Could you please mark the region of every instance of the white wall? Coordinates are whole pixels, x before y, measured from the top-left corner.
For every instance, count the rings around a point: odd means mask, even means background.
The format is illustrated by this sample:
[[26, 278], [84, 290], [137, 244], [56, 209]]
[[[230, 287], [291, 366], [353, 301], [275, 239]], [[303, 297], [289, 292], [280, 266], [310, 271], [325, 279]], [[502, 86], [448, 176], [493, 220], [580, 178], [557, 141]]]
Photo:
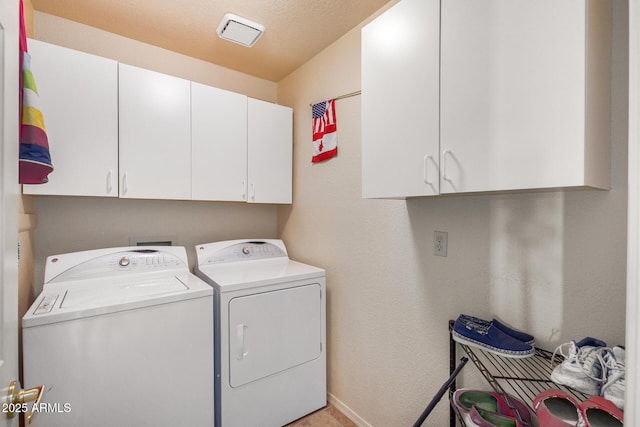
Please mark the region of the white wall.
[[[276, 238], [276, 207], [272, 205], [252, 205], [239, 203], [112, 199], [108, 198], [35, 196], [35, 209], [37, 224], [35, 235], [35, 295], [40, 291], [43, 278], [44, 260], [50, 255], [97, 248], [129, 245], [130, 238], [172, 238], [175, 245], [186, 246], [192, 267], [195, 260], [194, 245], [219, 240], [245, 238]], [[35, 39], [114, 59], [119, 61], [244, 94], [272, 102], [276, 100], [276, 84], [202, 61], [47, 14], [35, 12]]]
[[276, 207], [269, 205], [257, 205], [234, 203], [183, 201], [137, 200], [104, 198], [37, 196], [34, 201], [38, 219], [35, 237], [36, 282], [36, 296], [42, 283], [44, 262], [49, 255], [106, 247], [129, 246], [130, 238], [153, 240], [170, 238], [175, 246], [186, 246], [191, 268], [195, 263], [195, 245], [220, 240], [247, 238], [276, 238]]
[[[278, 234], [286, 241], [292, 257], [326, 268], [328, 295], [328, 357], [329, 391], [356, 420], [376, 426], [404, 426], [412, 424], [448, 375], [448, 344], [447, 321], [462, 312], [488, 318], [494, 315], [535, 334], [540, 346], [553, 350], [559, 343], [589, 335], [602, 338], [612, 345], [625, 342], [625, 323], [627, 169], [627, 1], [613, 0], [613, 26], [612, 191], [577, 191], [428, 198], [409, 200], [365, 200], [361, 199], [360, 128], [360, 97], [337, 100], [339, 156], [322, 164], [311, 165], [311, 112], [308, 104], [360, 89], [360, 31], [356, 28], [278, 84], [278, 101], [294, 107], [294, 205], [278, 208]], [[445, 258], [431, 255], [434, 230], [449, 232], [449, 255]], [[443, 426], [448, 422], [448, 405], [443, 401], [424, 425]], [[468, 377], [474, 367], [465, 368]]]
[[36, 11], [34, 15], [35, 39], [108, 58], [127, 64], [175, 76], [224, 89], [244, 94], [251, 97], [271, 102], [276, 102], [277, 83], [261, 79], [151, 45], [48, 14]]

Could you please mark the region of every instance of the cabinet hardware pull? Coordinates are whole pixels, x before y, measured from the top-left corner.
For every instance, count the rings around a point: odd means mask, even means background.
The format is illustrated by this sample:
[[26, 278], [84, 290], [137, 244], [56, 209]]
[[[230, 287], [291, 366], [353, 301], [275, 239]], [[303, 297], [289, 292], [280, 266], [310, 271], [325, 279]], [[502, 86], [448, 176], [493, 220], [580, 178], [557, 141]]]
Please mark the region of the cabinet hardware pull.
[[253, 183], [251, 183], [251, 200], [254, 200], [255, 202], [255, 184]]
[[109, 194], [111, 193], [113, 188], [112, 183], [112, 172], [110, 169], [107, 176], [107, 194]]
[[433, 182], [428, 179], [427, 167], [428, 161], [431, 157], [432, 156], [428, 154], [424, 156], [423, 161], [423, 179], [426, 184], [432, 186]]
[[123, 175], [122, 186], [123, 191], [123, 195], [126, 195], [128, 189], [127, 186], [127, 174], [126, 171]]
[[247, 199], [246, 188], [246, 181], [244, 180], [242, 180], [242, 200], [246, 200]]
[[443, 155], [443, 179], [450, 182], [451, 180], [447, 173], [447, 155], [451, 155], [452, 157], [452, 153], [451, 150], [444, 150]]

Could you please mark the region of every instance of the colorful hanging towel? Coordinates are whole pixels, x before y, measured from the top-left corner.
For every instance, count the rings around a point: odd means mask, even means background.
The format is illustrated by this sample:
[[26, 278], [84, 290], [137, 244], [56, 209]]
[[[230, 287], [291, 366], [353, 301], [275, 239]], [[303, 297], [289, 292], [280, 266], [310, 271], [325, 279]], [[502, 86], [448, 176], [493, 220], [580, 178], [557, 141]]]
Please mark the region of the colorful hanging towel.
[[323, 161], [333, 157], [337, 154], [337, 129], [336, 122], [335, 99], [322, 102], [312, 105], [313, 147], [313, 151], [312, 162], [315, 163]]
[[21, 0], [20, 51], [21, 55], [20, 62], [21, 66], [20, 81], [21, 79], [20, 89], [21, 93], [20, 102], [19, 168], [19, 184], [42, 184], [48, 181], [47, 177], [53, 170], [43, 116], [39, 108], [39, 98], [33, 75], [31, 71], [31, 58], [27, 51], [26, 32], [24, 25], [24, 18]]

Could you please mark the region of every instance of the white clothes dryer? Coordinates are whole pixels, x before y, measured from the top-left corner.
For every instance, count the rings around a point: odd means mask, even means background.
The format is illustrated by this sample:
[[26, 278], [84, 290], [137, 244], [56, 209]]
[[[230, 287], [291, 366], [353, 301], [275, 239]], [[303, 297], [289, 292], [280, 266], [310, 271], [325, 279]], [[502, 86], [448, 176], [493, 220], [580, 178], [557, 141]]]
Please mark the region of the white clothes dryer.
[[36, 416], [39, 425], [50, 427], [90, 426], [101, 427], [126, 426], [214, 426], [213, 362], [213, 289], [189, 271], [185, 247], [126, 247], [94, 250], [47, 257], [43, 290], [23, 318], [23, 359], [25, 384], [46, 385], [40, 412]]
[[273, 240], [235, 240], [196, 245], [197, 261], [196, 274], [214, 287], [214, 339], [215, 357], [216, 427], [274, 427], [284, 425], [326, 405], [326, 313], [325, 270], [290, 260], [283, 241]]

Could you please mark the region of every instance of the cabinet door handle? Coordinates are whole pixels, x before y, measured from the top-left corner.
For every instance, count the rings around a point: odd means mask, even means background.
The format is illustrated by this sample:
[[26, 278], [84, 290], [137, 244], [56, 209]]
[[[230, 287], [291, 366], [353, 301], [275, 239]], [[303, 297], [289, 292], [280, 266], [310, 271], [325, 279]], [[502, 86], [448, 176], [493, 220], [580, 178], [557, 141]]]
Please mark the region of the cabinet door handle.
[[451, 181], [451, 180], [447, 173], [447, 155], [451, 155], [452, 157], [452, 153], [451, 150], [444, 150], [443, 155], [443, 179], [447, 181]]
[[246, 181], [244, 180], [242, 180], [242, 200], [246, 200], [247, 197], [246, 192]]
[[423, 161], [423, 178], [424, 182], [428, 185], [433, 185], [433, 182], [428, 179], [428, 175], [427, 171], [428, 167], [427, 168], [428, 161], [431, 157], [432, 156], [428, 154], [424, 156]]
[[251, 200], [254, 200], [255, 202], [255, 184], [253, 183], [250, 184], [251, 188]]
[[111, 193], [113, 189], [112, 182], [112, 170], [109, 170], [109, 171], [107, 175], [107, 194], [109, 194]]
[[122, 185], [123, 195], [127, 195], [126, 194], [128, 190], [127, 185], [127, 175], [126, 171], [123, 175], [122, 181]]

